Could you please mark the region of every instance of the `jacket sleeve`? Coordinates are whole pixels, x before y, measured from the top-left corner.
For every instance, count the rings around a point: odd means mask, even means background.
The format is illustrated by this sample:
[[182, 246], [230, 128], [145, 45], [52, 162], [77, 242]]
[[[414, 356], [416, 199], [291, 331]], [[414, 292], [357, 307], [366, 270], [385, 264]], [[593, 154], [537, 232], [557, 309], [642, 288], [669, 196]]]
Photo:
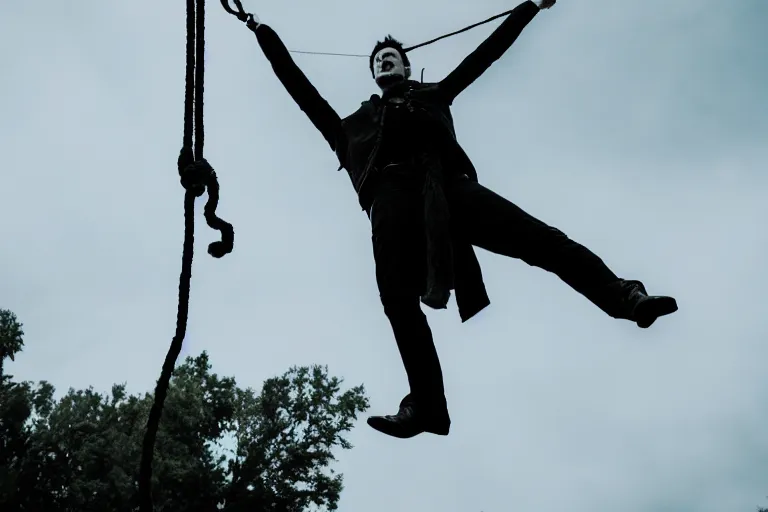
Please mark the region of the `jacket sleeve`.
[[328, 103], [319, 93], [295, 63], [280, 38], [272, 28], [261, 23], [255, 31], [258, 42], [278, 78], [293, 99], [327, 141], [332, 150], [336, 151], [342, 131], [340, 117]]
[[508, 15], [504, 21], [479, 47], [468, 56], [447, 76], [440, 82], [439, 87], [450, 103], [470, 85], [510, 48], [522, 31], [541, 9], [531, 0], [527, 0], [518, 6]]

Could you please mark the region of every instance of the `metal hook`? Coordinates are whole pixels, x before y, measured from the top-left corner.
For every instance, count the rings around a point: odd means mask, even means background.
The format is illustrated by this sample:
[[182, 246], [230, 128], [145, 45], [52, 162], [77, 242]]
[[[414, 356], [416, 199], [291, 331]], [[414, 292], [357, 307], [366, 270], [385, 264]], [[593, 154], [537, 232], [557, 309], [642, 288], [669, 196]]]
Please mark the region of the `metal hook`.
[[245, 11], [240, 0], [232, 0], [237, 8], [237, 11], [231, 8], [229, 4], [228, 0], [221, 0], [221, 4], [227, 12], [237, 17], [241, 21], [245, 23], [248, 19], [249, 14], [245, 12]]

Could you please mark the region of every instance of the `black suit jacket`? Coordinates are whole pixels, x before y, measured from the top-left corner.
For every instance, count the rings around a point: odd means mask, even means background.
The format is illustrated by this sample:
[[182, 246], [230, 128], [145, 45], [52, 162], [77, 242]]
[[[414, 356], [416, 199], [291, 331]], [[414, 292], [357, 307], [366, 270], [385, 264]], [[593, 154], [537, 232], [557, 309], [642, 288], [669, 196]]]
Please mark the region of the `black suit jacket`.
[[[271, 27], [261, 24], [256, 31], [257, 39], [276, 75], [293, 99], [323, 136], [339, 159], [340, 167], [346, 169], [363, 209], [368, 211], [372, 198], [366, 185], [371, 174], [376, 172], [374, 164], [377, 151], [382, 141], [382, 127], [387, 108], [378, 95], [373, 95], [361, 104], [358, 110], [342, 119], [319, 93], [295, 63], [286, 47]], [[444, 132], [446, 144], [444, 150], [462, 173], [477, 182], [477, 173], [471, 161], [457, 141], [450, 107], [457, 96], [476, 80], [508, 50], [523, 30], [540, 10], [536, 4], [528, 0], [516, 7], [487, 39], [440, 82], [424, 84], [409, 80], [406, 101], [427, 111], [435, 126]], [[471, 246], [457, 246], [455, 257], [455, 286], [457, 303], [462, 321], [466, 321], [490, 304], [482, 279], [480, 268]]]

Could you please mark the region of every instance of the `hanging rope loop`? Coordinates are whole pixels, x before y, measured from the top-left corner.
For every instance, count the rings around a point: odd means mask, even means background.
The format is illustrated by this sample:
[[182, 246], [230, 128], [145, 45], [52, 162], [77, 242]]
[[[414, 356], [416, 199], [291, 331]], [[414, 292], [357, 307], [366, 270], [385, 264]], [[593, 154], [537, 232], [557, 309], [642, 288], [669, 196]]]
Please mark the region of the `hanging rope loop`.
[[[220, 258], [233, 250], [234, 231], [232, 225], [219, 218], [216, 213], [219, 197], [219, 185], [215, 171], [203, 156], [204, 134], [203, 114], [205, 26], [205, 0], [186, 0], [187, 57], [186, 64], [183, 141], [177, 164], [181, 184], [185, 188], [184, 201], [184, 234], [181, 271], [179, 285], [176, 330], [167, 353], [155, 390], [154, 400], [149, 413], [142, 449], [138, 480], [139, 511], [152, 512], [153, 508], [151, 487], [152, 481], [152, 464], [156, 438], [171, 377], [185, 337], [189, 312], [189, 300], [194, 248], [195, 213], [195, 198], [208, 191], [208, 200], [205, 206], [205, 217], [209, 226], [221, 232], [221, 240], [209, 245], [208, 251], [213, 257]], [[239, 0], [234, 0], [238, 7], [242, 10]], [[245, 21], [248, 15], [242, 16], [237, 16]]]
[[251, 14], [246, 13], [244, 9], [240, 0], [232, 0], [238, 10], [233, 9], [229, 4], [229, 0], [221, 0], [221, 4], [227, 12], [237, 17], [241, 22], [247, 22], [250, 15]]

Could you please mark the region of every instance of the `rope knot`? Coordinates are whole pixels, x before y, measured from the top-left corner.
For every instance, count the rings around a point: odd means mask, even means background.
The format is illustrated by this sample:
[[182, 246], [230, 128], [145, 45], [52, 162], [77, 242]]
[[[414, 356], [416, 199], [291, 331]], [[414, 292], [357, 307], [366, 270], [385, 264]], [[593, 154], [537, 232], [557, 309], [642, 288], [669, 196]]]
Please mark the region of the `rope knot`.
[[215, 179], [215, 173], [213, 169], [206, 159], [198, 160], [181, 167], [184, 150], [183, 149], [179, 159], [180, 165], [180, 180], [183, 187], [187, 190], [193, 193], [195, 197], [199, 197], [204, 193], [206, 188], [212, 179]]
[[196, 197], [199, 197], [208, 190], [208, 199], [204, 208], [204, 215], [208, 226], [221, 232], [222, 240], [209, 244], [208, 253], [215, 258], [220, 258], [229, 253], [233, 250], [234, 229], [231, 224], [218, 217], [216, 211], [219, 199], [219, 185], [216, 173], [208, 161], [204, 158], [195, 161], [191, 149], [184, 147], [181, 151], [178, 163], [180, 171], [180, 179], [182, 186]]

